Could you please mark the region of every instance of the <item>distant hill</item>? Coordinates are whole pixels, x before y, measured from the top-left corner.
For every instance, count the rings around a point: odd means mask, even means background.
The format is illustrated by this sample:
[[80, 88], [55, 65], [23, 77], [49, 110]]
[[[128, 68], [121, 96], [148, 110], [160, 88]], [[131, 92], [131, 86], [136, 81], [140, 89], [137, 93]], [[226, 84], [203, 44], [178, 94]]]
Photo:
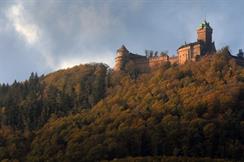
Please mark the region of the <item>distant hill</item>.
[[173, 156], [196, 157], [192, 160], [202, 157], [221, 159], [243, 160], [244, 144], [244, 68], [238, 65], [235, 60], [228, 55], [228, 49], [224, 49], [213, 55], [204, 57], [199, 62], [190, 62], [183, 65], [171, 65], [167, 63], [147, 73], [139, 73], [129, 68], [121, 72], [114, 72], [105, 64], [90, 64], [77, 66], [69, 69], [57, 71], [46, 76], [39, 77], [33, 73], [27, 82], [20, 83], [16, 82], [12, 85], [0, 85], [1, 124], [0, 135], [0, 159], [17, 159], [21, 161], [38, 162], [45, 161], [56, 162], [91, 161], [110, 160], [129, 157], [144, 157]]

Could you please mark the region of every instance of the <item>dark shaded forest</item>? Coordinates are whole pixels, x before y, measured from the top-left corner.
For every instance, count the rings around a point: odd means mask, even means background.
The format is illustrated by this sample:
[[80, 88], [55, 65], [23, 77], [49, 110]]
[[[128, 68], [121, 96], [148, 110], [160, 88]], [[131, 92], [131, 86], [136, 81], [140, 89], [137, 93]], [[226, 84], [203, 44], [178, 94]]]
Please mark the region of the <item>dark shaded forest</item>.
[[199, 62], [190, 62], [184, 65], [173, 65], [166, 63], [147, 73], [139, 73], [137, 69], [132, 66], [126, 68], [124, 72], [113, 72], [106, 64], [89, 64], [76, 66], [72, 68], [55, 72], [43, 77], [33, 73], [28, 80], [21, 82], [15, 82], [11, 85], [5, 84], [0, 84], [0, 159], [5, 162], [13, 161], [18, 162], [26, 161], [31, 162], [72, 162], [76, 161], [83, 162], [119, 159], [123, 161], [136, 161], [136, 159], [126, 157], [137, 157], [142, 161], [159, 160], [168, 162], [173, 161], [198, 161], [208, 162], [212, 159], [221, 159], [213, 161], [244, 161], [244, 68], [236, 63], [234, 59], [229, 56], [228, 49], [224, 48], [213, 55], [204, 57]]
[[155, 156], [153, 157], [130, 157], [122, 159], [115, 159], [110, 161], [108, 160], [103, 160], [100, 162], [231, 162], [231, 161], [220, 159], [203, 158], [197, 157], [185, 157], [167, 156]]

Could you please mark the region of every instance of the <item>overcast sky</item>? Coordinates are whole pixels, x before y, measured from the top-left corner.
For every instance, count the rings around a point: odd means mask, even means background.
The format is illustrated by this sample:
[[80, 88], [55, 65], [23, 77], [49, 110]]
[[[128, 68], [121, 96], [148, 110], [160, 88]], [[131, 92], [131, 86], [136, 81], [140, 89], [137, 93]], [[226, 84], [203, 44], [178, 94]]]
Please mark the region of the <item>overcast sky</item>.
[[105, 0], [33, 0], [28, 0], [24, 1], [18, 0], [0, 0], [0, 83], [12, 83], [15, 79], [19, 81], [27, 79], [31, 72], [38, 72], [38, 74], [46, 74], [61, 68], [71, 67], [78, 64], [93, 62], [103, 62], [113, 67], [116, 49], [123, 44], [133, 53], [144, 54], [144, 50], [148, 49], [162, 51], [168, 51], [170, 55], [176, 54], [176, 49], [185, 42], [194, 42], [196, 39], [196, 29], [202, 20], [206, 18], [214, 30], [213, 37], [217, 49], [222, 47], [228, 45], [233, 53], [236, 54], [239, 48], [244, 48], [244, 1], [232, 0], [177, 0]]

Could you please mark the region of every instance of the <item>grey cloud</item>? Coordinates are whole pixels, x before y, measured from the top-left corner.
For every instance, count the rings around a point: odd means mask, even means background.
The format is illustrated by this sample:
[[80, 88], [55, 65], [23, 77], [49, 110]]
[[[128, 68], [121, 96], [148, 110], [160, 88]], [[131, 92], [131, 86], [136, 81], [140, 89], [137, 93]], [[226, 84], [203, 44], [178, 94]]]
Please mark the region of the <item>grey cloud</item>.
[[[143, 54], [144, 49], [163, 50], [168, 50], [170, 54], [175, 54], [178, 47], [186, 41], [188, 42], [195, 41], [196, 37], [196, 29], [199, 23], [206, 17], [214, 29], [214, 39], [218, 48], [220, 48], [224, 45], [229, 45], [234, 52], [243, 46], [244, 39], [242, 35], [244, 23], [240, 16], [243, 12], [241, 7], [244, 3], [240, 1], [231, 2], [226, 0], [205, 1], [195, 0], [174, 1], [165, 0], [161, 1], [137, 0], [122, 0], [116, 1], [110, 0], [72, 1], [58, 0], [44, 0], [42, 1], [0, 1], [0, 8], [0, 82], [11, 82], [15, 79], [20, 80], [27, 78], [31, 71], [36, 71], [39, 73], [47, 73], [57, 69], [81, 63], [92, 62], [106, 62], [112, 67], [116, 49], [124, 44], [133, 52]], [[21, 34], [16, 31], [10, 21], [5, 14], [8, 9], [15, 4], [20, 4], [23, 6], [24, 18], [23, 22], [34, 25], [39, 30], [39, 34], [38, 40], [31, 44], [21, 39]], [[26, 26], [22, 31], [25, 32]]]

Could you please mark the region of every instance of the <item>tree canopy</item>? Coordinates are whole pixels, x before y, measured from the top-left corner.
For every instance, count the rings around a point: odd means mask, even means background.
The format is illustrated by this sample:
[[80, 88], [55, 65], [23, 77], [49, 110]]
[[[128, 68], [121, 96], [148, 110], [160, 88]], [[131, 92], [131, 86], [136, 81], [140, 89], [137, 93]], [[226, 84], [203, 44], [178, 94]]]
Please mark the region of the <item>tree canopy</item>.
[[[57, 161], [61, 162], [110, 160], [128, 157], [158, 157], [162, 156], [177, 157], [186, 157], [243, 160], [244, 144], [244, 68], [238, 65], [233, 58], [229, 57], [226, 48], [213, 55], [205, 57], [197, 62], [190, 62], [184, 65], [174, 65], [166, 64], [147, 73], [137, 73], [136, 78], [129, 68], [124, 72], [114, 72], [103, 64], [80, 65], [70, 69], [60, 71], [44, 76], [38, 77], [34, 72], [27, 81], [10, 85], [0, 85], [1, 126], [0, 133], [0, 159], [5, 159], [34, 162], [46, 161], [53, 162]], [[5, 134], [15, 134], [10, 136]]]

